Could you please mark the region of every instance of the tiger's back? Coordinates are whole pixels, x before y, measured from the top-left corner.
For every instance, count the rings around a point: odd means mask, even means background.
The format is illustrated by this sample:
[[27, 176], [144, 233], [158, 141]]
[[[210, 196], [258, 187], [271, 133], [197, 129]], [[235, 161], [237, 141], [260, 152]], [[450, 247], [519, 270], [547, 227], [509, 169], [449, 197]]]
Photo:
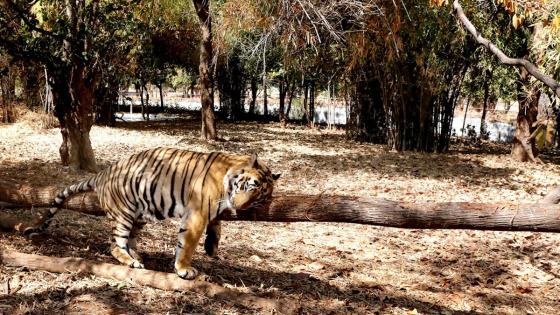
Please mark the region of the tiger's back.
[[163, 219], [171, 217], [183, 217], [187, 211], [201, 211], [211, 220], [217, 216], [224, 193], [223, 179], [227, 172], [232, 166], [250, 162], [250, 157], [231, 155], [217, 152], [209, 153], [199, 153], [170, 148], [158, 148], [136, 154], [115, 164], [108, 169], [99, 177], [96, 188], [102, 207], [115, 214], [133, 211], [147, 219]]

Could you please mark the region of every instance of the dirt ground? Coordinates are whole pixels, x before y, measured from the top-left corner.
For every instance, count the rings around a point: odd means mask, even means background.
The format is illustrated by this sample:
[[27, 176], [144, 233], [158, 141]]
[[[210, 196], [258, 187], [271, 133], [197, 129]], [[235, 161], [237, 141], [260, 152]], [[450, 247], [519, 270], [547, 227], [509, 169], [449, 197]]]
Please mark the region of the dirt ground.
[[[301, 302], [303, 314], [558, 314], [560, 310], [560, 236], [555, 234], [520, 232], [493, 232], [454, 230], [407, 230], [350, 224], [225, 222], [218, 260], [208, 258], [199, 246], [193, 264], [214, 283], [264, 297], [291, 299]], [[383, 146], [346, 141], [343, 131], [311, 130], [296, 125], [285, 129], [274, 123], [218, 124], [223, 141], [207, 144], [198, 138], [199, 122], [187, 117], [174, 121], [142, 123], [119, 123], [116, 128], [94, 127], [91, 133], [95, 153], [101, 167], [144, 149], [163, 146], [202, 151], [216, 150], [248, 154], [254, 151], [276, 172], [282, 173], [277, 192], [320, 193], [369, 196], [406, 201], [457, 201], [514, 203], [536, 201], [560, 182], [559, 160], [553, 155], [544, 156], [545, 165], [515, 163], [508, 157], [508, 145], [485, 145], [480, 148], [456, 144], [448, 154], [399, 153], [387, 151]], [[254, 311], [192, 293], [179, 293], [139, 287], [129, 283], [70, 273], [60, 274], [0, 266], [0, 314], [84, 313], [95, 314], [254, 314]], [[54, 184], [62, 187], [89, 175], [60, 166], [57, 152], [61, 139], [58, 129], [41, 129], [25, 123], [0, 126], [0, 177], [40, 185]], [[106, 219], [61, 210], [42, 241], [32, 241], [11, 232], [0, 232], [0, 248], [62, 257], [73, 256], [115, 263], [109, 252], [109, 227]], [[139, 243], [147, 268], [171, 272], [178, 221], [168, 220], [147, 225]], [[2, 211], [30, 215], [31, 210], [12, 209]]]

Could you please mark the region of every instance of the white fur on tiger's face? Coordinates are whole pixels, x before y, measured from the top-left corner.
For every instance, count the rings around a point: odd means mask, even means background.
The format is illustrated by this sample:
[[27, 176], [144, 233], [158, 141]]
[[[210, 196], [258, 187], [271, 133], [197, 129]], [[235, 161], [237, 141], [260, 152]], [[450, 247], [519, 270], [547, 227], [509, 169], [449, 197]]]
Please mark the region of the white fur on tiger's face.
[[270, 201], [274, 186], [274, 182], [280, 177], [280, 174], [272, 174], [268, 168], [263, 164], [259, 164], [255, 155], [253, 155], [249, 164], [230, 169], [224, 178], [224, 189], [227, 195], [226, 202], [228, 208], [234, 211], [252, 209], [266, 206]]

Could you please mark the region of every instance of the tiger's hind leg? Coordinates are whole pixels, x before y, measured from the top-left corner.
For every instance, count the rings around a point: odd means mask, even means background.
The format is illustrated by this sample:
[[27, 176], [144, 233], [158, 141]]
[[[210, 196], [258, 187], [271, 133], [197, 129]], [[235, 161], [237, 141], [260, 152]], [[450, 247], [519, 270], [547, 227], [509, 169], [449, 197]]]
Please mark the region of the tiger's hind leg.
[[134, 225], [125, 220], [121, 218], [121, 220], [115, 220], [112, 234], [111, 245], [111, 254], [121, 263], [125, 265], [129, 266], [133, 268], [145, 268], [141, 261], [139, 261], [131, 255], [129, 244], [129, 240], [133, 226]]
[[130, 256], [135, 259], [141, 264], [143, 264], [143, 260], [140, 254], [138, 253], [137, 248], [137, 240], [142, 229], [146, 224], [145, 220], [138, 218], [134, 223], [130, 234], [128, 243]]
[[206, 237], [204, 245], [204, 248], [208, 256], [213, 257], [217, 256], [218, 247], [221, 236], [221, 220], [214, 220], [208, 224], [206, 231]]

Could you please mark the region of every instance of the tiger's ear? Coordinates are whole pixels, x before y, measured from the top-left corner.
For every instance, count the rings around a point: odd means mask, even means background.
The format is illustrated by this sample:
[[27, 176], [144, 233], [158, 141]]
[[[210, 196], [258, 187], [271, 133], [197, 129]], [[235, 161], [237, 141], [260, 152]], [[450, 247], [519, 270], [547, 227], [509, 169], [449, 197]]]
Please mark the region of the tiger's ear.
[[278, 174], [272, 174], [272, 177], [274, 181], [278, 180], [281, 176], [281, 173], [276, 173]]
[[257, 155], [256, 153], [252, 153], [251, 158], [251, 160], [250, 165], [255, 168], [258, 166]]

